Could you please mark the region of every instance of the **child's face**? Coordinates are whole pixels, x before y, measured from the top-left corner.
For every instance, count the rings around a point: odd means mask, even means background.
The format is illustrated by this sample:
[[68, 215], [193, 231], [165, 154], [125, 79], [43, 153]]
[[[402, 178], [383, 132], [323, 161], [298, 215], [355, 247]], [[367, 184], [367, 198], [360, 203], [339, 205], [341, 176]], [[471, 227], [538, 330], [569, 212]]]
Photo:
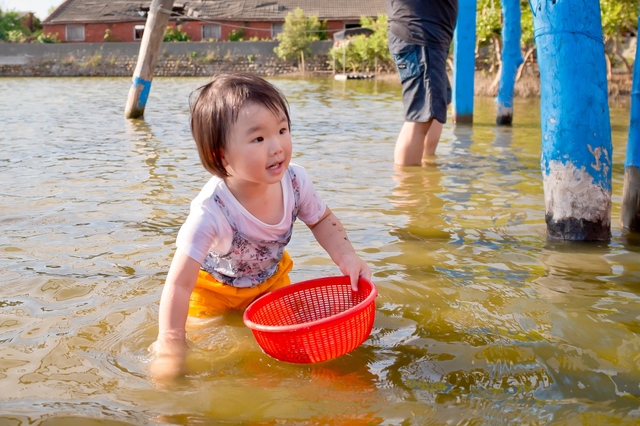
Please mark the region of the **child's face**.
[[228, 140], [223, 152], [224, 157], [223, 162], [230, 176], [227, 180], [242, 181], [246, 183], [271, 184], [280, 182], [290, 162], [292, 151], [292, 145], [287, 118], [282, 112], [276, 115], [266, 107], [260, 104], [251, 102], [244, 105], [238, 114], [238, 118], [231, 128]]

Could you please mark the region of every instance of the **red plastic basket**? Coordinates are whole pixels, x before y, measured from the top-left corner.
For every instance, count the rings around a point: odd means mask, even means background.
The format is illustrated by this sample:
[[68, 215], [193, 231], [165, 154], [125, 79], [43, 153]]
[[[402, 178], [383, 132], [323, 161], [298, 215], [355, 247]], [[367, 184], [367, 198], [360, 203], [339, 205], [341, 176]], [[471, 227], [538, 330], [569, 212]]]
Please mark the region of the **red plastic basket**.
[[377, 290], [374, 283], [360, 277], [357, 292], [351, 290], [349, 276], [340, 276], [316, 279], [293, 284], [262, 296], [251, 304], [244, 313], [243, 318], [244, 322], [252, 331], [258, 343], [265, 353], [279, 360], [294, 363], [315, 363], [329, 360], [350, 352], [366, 340], [371, 332], [375, 316], [375, 301]]

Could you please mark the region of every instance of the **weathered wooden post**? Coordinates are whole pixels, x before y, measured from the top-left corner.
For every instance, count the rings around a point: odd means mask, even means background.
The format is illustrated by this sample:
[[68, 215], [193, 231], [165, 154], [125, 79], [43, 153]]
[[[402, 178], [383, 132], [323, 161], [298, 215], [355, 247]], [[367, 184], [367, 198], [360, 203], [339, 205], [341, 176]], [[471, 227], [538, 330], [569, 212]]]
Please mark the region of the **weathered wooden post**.
[[[638, 48], [636, 48], [633, 76], [631, 99], [630, 121], [627, 146], [623, 192], [621, 211], [621, 222], [623, 227], [635, 232], [640, 231], [640, 53]], [[640, 26], [640, 14], [638, 21]]]
[[476, 0], [459, 0], [458, 11], [458, 16], [453, 40], [454, 50], [454, 55], [452, 99], [452, 119], [454, 123], [473, 123], [474, 93], [475, 51], [476, 19]]
[[516, 75], [519, 67], [523, 61], [520, 45], [521, 33], [521, 17], [520, 4], [519, 0], [502, 0], [502, 9], [503, 17], [502, 36], [503, 44], [501, 73], [496, 100], [497, 106], [497, 113], [496, 124], [501, 125], [511, 125], [513, 118], [513, 108], [514, 90]]
[[157, 62], [166, 27], [170, 16], [173, 5], [173, 0], [152, 0], [146, 22], [137, 63], [134, 71], [133, 78], [125, 109], [125, 118], [138, 118], [143, 116], [146, 103], [149, 95], [154, 68]]
[[531, 0], [540, 73], [542, 149], [541, 166], [543, 174], [547, 229], [547, 236], [551, 239], [582, 241], [605, 241], [610, 239], [611, 197], [611, 172], [612, 150], [605, 57], [599, 0], [577, 0], [572, 2], [549, 0]]

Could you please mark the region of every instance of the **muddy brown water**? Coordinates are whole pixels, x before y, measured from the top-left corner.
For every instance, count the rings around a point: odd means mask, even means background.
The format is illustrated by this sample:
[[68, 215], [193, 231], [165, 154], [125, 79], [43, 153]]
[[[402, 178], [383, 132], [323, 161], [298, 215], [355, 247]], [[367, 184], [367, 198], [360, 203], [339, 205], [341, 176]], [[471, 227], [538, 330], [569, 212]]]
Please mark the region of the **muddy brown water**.
[[[123, 78], [1, 78], [0, 125], [0, 209], [0, 425], [293, 424], [369, 425], [434, 424], [630, 424], [640, 421], [640, 337], [640, 272], [638, 239], [621, 231], [619, 224], [629, 106], [611, 106], [614, 145], [612, 239], [607, 245], [547, 242], [540, 164], [539, 106], [535, 98], [516, 101], [513, 128], [494, 127], [495, 106], [491, 98], [477, 98], [473, 127], [445, 125], [438, 157], [426, 167], [397, 170], [392, 166], [393, 145], [401, 123], [400, 91], [396, 82], [277, 78], [272, 80], [289, 98], [293, 120], [294, 162], [306, 167], [323, 197], [342, 220], [356, 249], [371, 266], [379, 292], [374, 330], [366, 343], [343, 357], [321, 364], [295, 365], [278, 362], [263, 354], [238, 314], [231, 314], [214, 324], [195, 324], [188, 329], [193, 343], [187, 378], [167, 388], [158, 387], [148, 378], [148, 346], [156, 337], [158, 300], [174, 248], [174, 240], [192, 198], [207, 179], [189, 134], [187, 97], [203, 78], [155, 78], [144, 120], [130, 121], [122, 118], [130, 80]], [[294, 261], [293, 282], [340, 273], [306, 229], [298, 223], [289, 249]]]

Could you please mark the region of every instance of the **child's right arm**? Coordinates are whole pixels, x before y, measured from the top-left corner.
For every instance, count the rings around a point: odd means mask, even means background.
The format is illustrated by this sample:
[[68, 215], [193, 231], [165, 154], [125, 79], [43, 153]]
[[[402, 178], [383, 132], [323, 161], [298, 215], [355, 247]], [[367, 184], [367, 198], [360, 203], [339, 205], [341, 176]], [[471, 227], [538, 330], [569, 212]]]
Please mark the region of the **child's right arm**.
[[150, 367], [151, 376], [157, 379], [171, 379], [184, 374], [185, 368], [184, 364], [187, 350], [185, 325], [188, 313], [190, 296], [195, 286], [200, 268], [199, 263], [179, 250], [177, 250], [172, 261], [168, 275], [161, 296], [159, 314], [159, 330], [157, 340], [150, 347], [154, 357]]

